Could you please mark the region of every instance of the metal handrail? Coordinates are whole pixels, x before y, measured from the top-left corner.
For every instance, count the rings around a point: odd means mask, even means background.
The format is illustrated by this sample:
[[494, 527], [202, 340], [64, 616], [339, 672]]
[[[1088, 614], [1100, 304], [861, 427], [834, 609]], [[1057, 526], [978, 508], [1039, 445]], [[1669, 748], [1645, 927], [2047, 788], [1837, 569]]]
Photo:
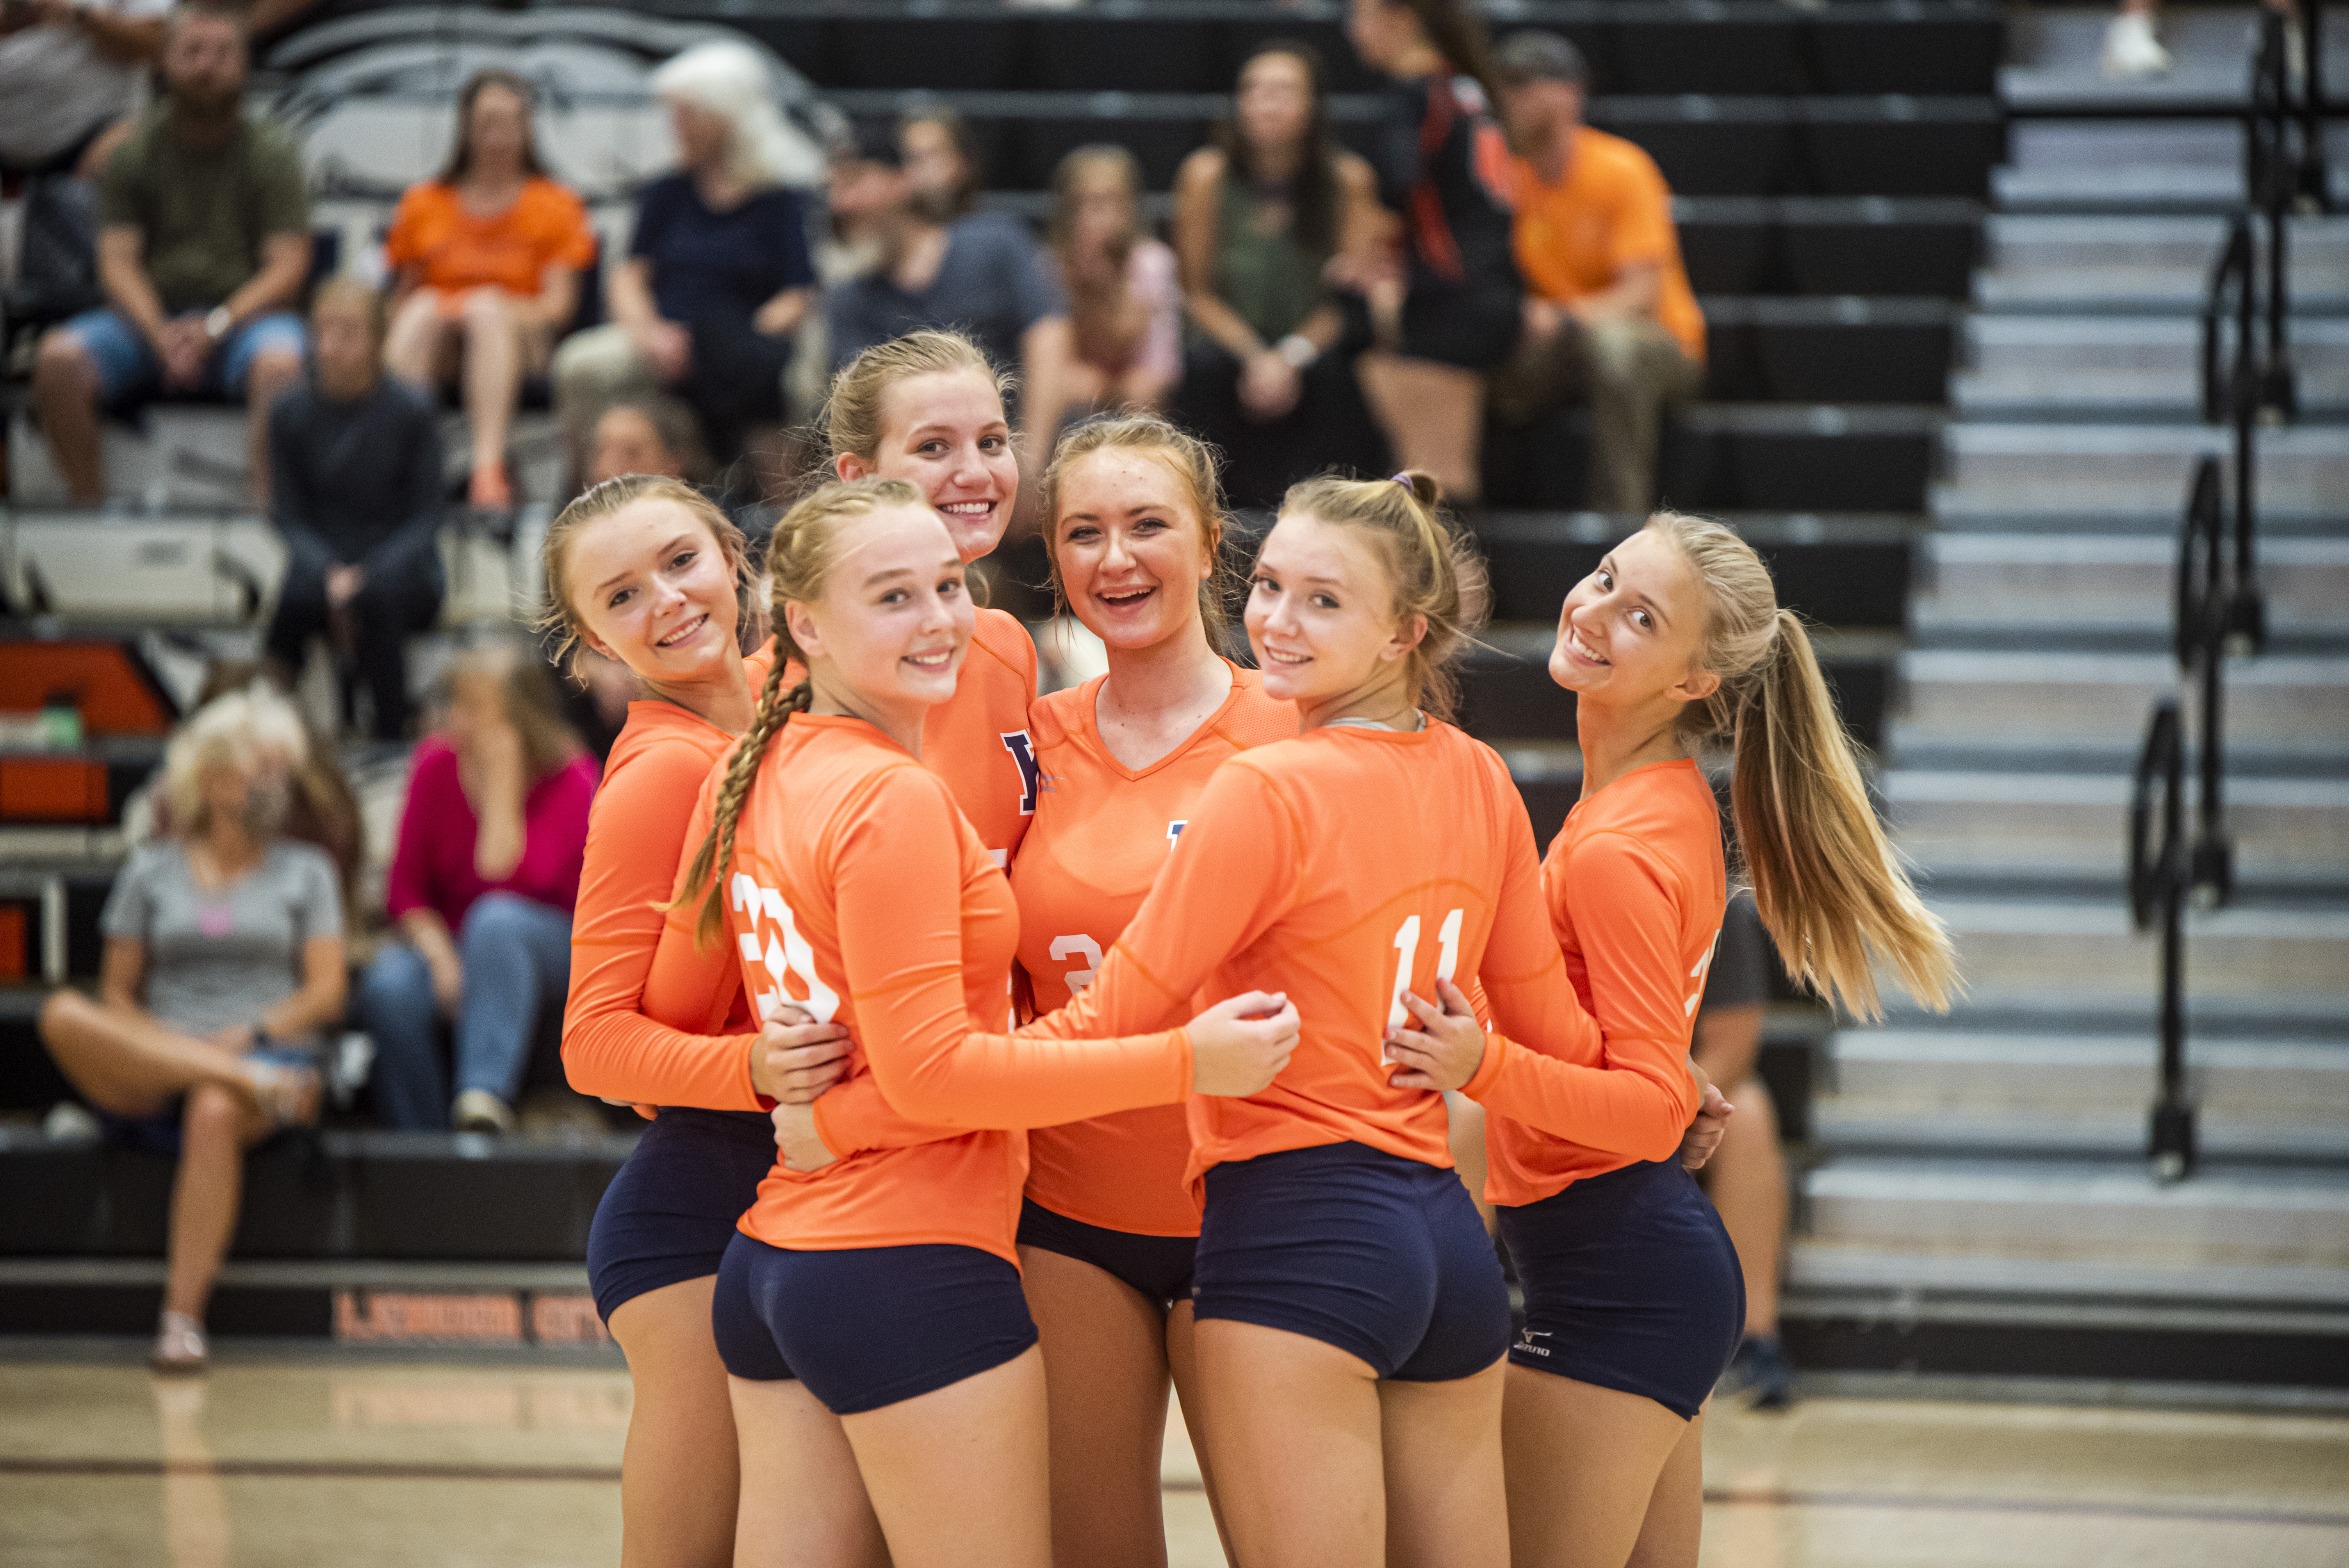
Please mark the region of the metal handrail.
[[2199, 774], [2195, 828], [2188, 872], [2189, 887], [2199, 904], [2215, 908], [2230, 902], [2232, 894], [2232, 847], [2224, 829], [2223, 664], [2230, 638], [2230, 609], [2234, 602], [2224, 549], [2225, 512], [2220, 459], [2207, 455], [2197, 465], [2181, 531], [2178, 562], [2173, 647], [2183, 672], [2198, 683]]
[[[2233, 465], [2233, 583], [2225, 604], [2226, 634], [2230, 650], [2244, 655], [2260, 651], [2265, 641], [2264, 606], [2256, 574], [2256, 430], [2269, 413], [2289, 414], [2271, 401], [2276, 365], [2263, 353], [2259, 324], [2261, 304], [2254, 267], [2258, 253], [2249, 215], [2238, 214], [2231, 222], [2227, 241], [2210, 273], [2202, 306], [2199, 387], [2204, 422], [2231, 426]], [[2222, 350], [2230, 325], [2233, 338], [2231, 361]], [[2266, 303], [2271, 310], [2281, 300], [2271, 287]], [[2271, 317], [2268, 348], [2272, 351], [2275, 316]], [[2279, 253], [2281, 242], [2271, 235], [2271, 255]]]
[[[2187, 1095], [2183, 1006], [2183, 911], [2190, 879], [2183, 821], [2184, 755], [2179, 711], [2174, 696], [2158, 700], [2133, 778], [2128, 846], [2127, 881], [2133, 923], [2139, 931], [2158, 929], [2159, 936], [2158, 1085], [2148, 1130], [2148, 1157], [2158, 1180], [2177, 1181], [2192, 1171], [2197, 1153], [2194, 1108]], [[2156, 789], [2160, 792], [2157, 832]]]

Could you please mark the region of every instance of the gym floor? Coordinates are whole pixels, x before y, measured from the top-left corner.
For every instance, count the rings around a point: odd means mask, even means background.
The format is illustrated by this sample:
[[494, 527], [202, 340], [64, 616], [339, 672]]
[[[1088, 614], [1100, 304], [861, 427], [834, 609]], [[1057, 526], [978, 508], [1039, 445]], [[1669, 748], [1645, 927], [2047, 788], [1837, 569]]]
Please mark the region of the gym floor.
[[[0, 1562], [20, 1568], [158, 1563], [165, 1568], [263, 1568], [331, 1561], [345, 1568], [588, 1565], [617, 1561], [617, 1470], [631, 1398], [626, 1375], [612, 1357], [469, 1362], [224, 1346], [206, 1379], [157, 1379], [134, 1359], [136, 1346], [92, 1343], [0, 1354]], [[1704, 1564], [1752, 1568], [2002, 1568], [2240, 1564], [2289, 1568], [2349, 1564], [2349, 1414], [1991, 1402], [1972, 1390], [1964, 1398], [1815, 1396], [1784, 1415], [1719, 1411], [1709, 1420]], [[1164, 1467], [1170, 1555], [1175, 1568], [1221, 1563], [1194, 1460], [1175, 1423]]]

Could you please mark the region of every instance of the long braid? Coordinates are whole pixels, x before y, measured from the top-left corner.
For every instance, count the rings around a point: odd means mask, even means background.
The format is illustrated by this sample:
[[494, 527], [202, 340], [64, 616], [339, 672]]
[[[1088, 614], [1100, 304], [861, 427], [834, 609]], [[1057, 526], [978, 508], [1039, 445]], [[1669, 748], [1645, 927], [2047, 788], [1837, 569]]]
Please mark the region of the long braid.
[[730, 757], [726, 779], [719, 793], [715, 819], [678, 884], [668, 908], [681, 905], [706, 885], [709, 891], [696, 927], [696, 946], [702, 947], [719, 934], [724, 914], [724, 869], [730, 864], [740, 809], [768, 744], [786, 721], [790, 712], [805, 707], [805, 680], [787, 694], [781, 689], [786, 664], [779, 653], [763, 684], [751, 722]]

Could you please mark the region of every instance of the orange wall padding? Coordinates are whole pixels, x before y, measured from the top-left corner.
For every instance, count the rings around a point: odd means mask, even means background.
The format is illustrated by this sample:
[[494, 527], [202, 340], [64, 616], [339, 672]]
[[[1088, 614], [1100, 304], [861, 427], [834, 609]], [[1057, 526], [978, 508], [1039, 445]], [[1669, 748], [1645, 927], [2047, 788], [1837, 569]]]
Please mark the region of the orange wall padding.
[[109, 641], [12, 641], [0, 644], [0, 711], [27, 712], [39, 709], [53, 691], [75, 692], [83, 717], [85, 734], [160, 736], [167, 734], [175, 721], [169, 706], [145, 677], [123, 644]]
[[18, 757], [0, 760], [0, 819], [21, 821], [75, 822], [104, 822], [108, 814], [108, 770], [105, 764], [75, 758], [42, 758]]

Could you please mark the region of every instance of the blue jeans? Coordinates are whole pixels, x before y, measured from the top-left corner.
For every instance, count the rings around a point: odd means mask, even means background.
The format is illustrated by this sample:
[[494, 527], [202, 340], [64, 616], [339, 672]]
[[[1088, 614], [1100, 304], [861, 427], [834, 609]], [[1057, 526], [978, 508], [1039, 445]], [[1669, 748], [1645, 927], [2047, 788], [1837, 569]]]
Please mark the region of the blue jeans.
[[[455, 1024], [456, 1092], [481, 1088], [511, 1105], [545, 1008], [560, 1009], [569, 977], [571, 915], [506, 892], [481, 896], [468, 913], [457, 938], [464, 985]], [[429, 969], [420, 954], [404, 944], [386, 944], [362, 978], [357, 1013], [377, 1047], [373, 1079], [380, 1121], [397, 1130], [447, 1130], [452, 1097], [437, 1049], [436, 1006]]]
[[[100, 402], [110, 407], [156, 395], [161, 387], [162, 365], [150, 344], [129, 319], [112, 308], [98, 308], [75, 316], [63, 325], [89, 356], [99, 380]], [[290, 312], [270, 312], [240, 324], [214, 348], [206, 366], [203, 391], [242, 398], [253, 362], [262, 352], [274, 350], [299, 356], [305, 352], [305, 335], [301, 317]]]

